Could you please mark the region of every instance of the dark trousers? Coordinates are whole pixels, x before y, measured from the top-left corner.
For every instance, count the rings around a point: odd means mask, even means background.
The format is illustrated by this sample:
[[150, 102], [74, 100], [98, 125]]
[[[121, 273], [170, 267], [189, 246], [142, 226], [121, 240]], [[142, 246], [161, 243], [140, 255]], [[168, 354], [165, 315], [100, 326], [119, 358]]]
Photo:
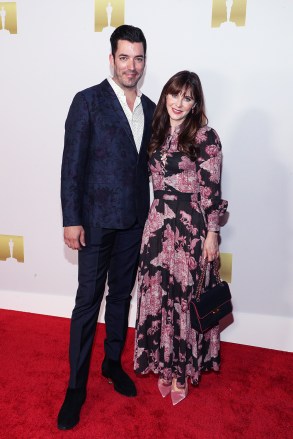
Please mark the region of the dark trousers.
[[125, 230], [94, 228], [85, 229], [86, 247], [79, 251], [79, 257], [78, 262], [79, 266], [78, 277], [79, 284], [77, 292], [75, 306], [72, 313], [70, 333], [70, 375], [69, 388], [78, 388], [86, 386], [88, 376], [92, 347], [95, 334], [98, 316], [104, 293], [106, 280], [108, 274], [108, 293], [106, 300], [105, 322], [106, 326], [106, 339], [104, 343], [105, 354], [108, 358], [119, 361], [124, 344], [128, 325], [128, 316], [132, 290], [135, 282], [137, 269], [140, 246], [143, 228], [137, 224], [132, 227]]

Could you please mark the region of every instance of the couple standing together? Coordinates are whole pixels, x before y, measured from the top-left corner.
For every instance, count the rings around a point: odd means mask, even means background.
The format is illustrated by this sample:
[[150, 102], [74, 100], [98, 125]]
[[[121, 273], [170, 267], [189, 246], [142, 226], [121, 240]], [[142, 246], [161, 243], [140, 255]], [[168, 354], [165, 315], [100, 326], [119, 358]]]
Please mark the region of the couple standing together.
[[[128, 397], [137, 396], [135, 384], [122, 368], [121, 357], [128, 325], [129, 306], [138, 268], [138, 303], [135, 344], [134, 367], [137, 373], [158, 373], [158, 387], [163, 397], [170, 394], [174, 405], [187, 395], [188, 383], [197, 384], [201, 371], [218, 370], [220, 342], [218, 325], [203, 334], [191, 329], [188, 304], [195, 292], [204, 257], [211, 261], [219, 256], [218, 242], [219, 218], [225, 211], [227, 203], [221, 199], [220, 183], [221, 163], [221, 143], [215, 131], [208, 127], [201, 84], [196, 73], [185, 71], [175, 74], [164, 86], [157, 106], [137, 89], [137, 85], [144, 72], [146, 57], [146, 41], [141, 29], [123, 24], [115, 30], [110, 38], [111, 46], [110, 62], [114, 76], [79, 93], [73, 99], [65, 125], [65, 142], [62, 165], [61, 192], [65, 243], [71, 248], [78, 250], [78, 288], [71, 320], [70, 337], [70, 378], [64, 401], [58, 416], [58, 429], [71, 429], [79, 422], [80, 410], [86, 399], [86, 389], [92, 348], [99, 311], [107, 278], [109, 291], [106, 298], [104, 356], [102, 364], [102, 375], [112, 382], [116, 391]], [[149, 174], [153, 182], [154, 200], [149, 211]]]

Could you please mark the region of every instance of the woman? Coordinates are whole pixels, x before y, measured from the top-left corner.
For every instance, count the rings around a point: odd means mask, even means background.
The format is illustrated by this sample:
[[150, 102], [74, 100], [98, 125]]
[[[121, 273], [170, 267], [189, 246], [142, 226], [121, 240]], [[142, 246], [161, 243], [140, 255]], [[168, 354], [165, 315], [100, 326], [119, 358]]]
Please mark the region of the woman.
[[[136, 372], [144, 374], [151, 371], [159, 375], [158, 386], [163, 397], [171, 394], [173, 406], [186, 397], [188, 389], [188, 377], [192, 384], [197, 384], [201, 371], [219, 370], [220, 356], [220, 337], [218, 324], [203, 335], [191, 328], [190, 323], [189, 302], [195, 294], [204, 259], [211, 261], [219, 257], [218, 239], [219, 218], [226, 210], [227, 202], [220, 199], [221, 144], [217, 133], [207, 125], [202, 87], [198, 76], [193, 72], [183, 71], [174, 75], [164, 86], [154, 115], [153, 132], [149, 149], [149, 166], [152, 176], [154, 191], [154, 198], [145, 227], [142, 242], [139, 269], [139, 284], [134, 366]], [[209, 282], [216, 282], [211, 272]]]

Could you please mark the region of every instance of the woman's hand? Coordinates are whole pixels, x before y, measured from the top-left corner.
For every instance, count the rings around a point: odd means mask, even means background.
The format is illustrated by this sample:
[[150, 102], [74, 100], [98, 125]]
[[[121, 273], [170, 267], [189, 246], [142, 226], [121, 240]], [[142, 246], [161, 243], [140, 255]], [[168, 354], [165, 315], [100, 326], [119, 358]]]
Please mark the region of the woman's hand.
[[208, 231], [205, 241], [203, 249], [203, 257], [208, 259], [208, 263], [213, 261], [219, 257], [218, 233], [210, 231]]

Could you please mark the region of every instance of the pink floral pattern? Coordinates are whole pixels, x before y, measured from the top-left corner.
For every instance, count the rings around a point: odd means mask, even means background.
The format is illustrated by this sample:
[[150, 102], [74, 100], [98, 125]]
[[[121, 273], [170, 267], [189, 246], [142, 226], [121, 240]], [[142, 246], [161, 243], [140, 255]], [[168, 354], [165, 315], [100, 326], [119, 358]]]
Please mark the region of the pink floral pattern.
[[[183, 386], [188, 376], [194, 384], [198, 382], [201, 370], [219, 370], [220, 333], [218, 325], [208, 331], [203, 335], [192, 329], [190, 323], [189, 302], [195, 293], [202, 266], [202, 250], [207, 230], [219, 231], [219, 218], [226, 210], [228, 203], [220, 198], [221, 163], [222, 157], [220, 140], [216, 132], [207, 126], [198, 131], [195, 139], [201, 150], [196, 161], [192, 162], [188, 157], [178, 150], [178, 132], [168, 136], [161, 148], [152, 155], [149, 164], [155, 195], [145, 227], [142, 242], [138, 277], [139, 285], [134, 364], [135, 372], [142, 373], [155, 372], [168, 383], [175, 376], [179, 384]], [[211, 276], [210, 282], [214, 283], [215, 279]]]

